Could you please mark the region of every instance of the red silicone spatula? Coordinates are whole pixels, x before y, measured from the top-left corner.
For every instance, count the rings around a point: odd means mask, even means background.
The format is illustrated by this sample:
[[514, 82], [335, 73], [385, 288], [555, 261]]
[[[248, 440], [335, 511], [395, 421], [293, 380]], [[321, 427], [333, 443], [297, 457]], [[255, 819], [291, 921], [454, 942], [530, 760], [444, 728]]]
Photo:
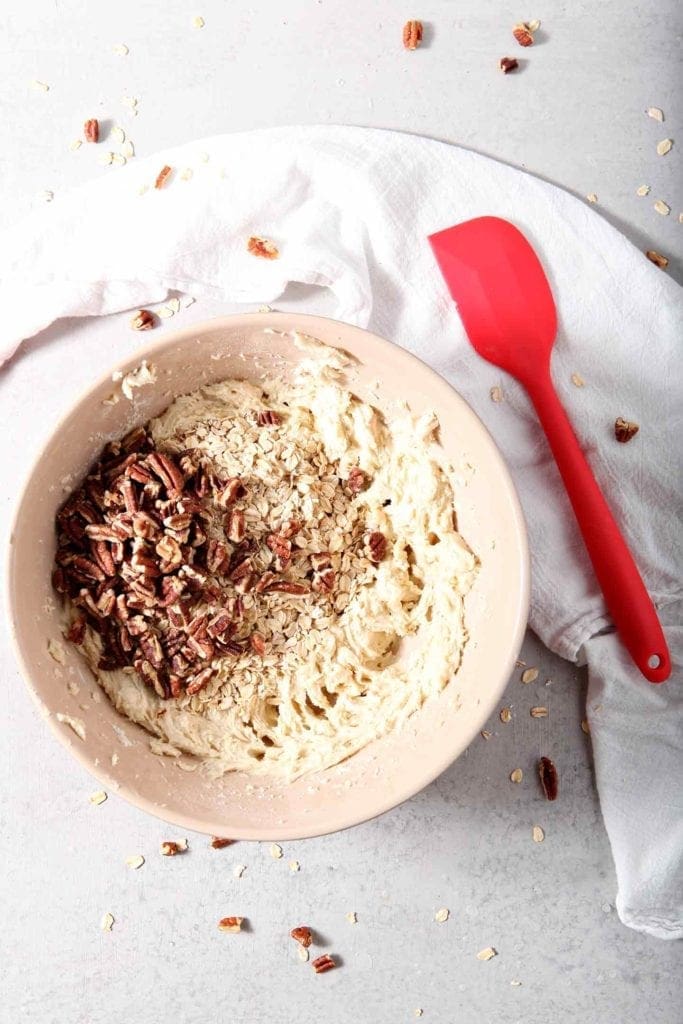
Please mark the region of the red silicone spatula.
[[607, 505], [554, 390], [550, 374], [550, 356], [557, 329], [557, 317], [553, 297], [542, 266], [528, 241], [513, 224], [495, 217], [480, 217], [431, 235], [430, 243], [474, 349], [484, 358], [517, 378], [531, 398], [559, 469], [608, 608], [623, 643], [643, 675], [654, 684], [665, 681], [671, 672], [670, 657], [659, 619], [632, 556]]

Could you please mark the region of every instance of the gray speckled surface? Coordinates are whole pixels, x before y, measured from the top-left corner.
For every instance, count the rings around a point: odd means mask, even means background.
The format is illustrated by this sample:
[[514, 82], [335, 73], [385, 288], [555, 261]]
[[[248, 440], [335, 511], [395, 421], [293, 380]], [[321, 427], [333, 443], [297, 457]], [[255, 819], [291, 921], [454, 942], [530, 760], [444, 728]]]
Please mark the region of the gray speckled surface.
[[[650, 939], [622, 927], [614, 910], [615, 877], [593, 782], [589, 740], [580, 729], [586, 684], [582, 673], [552, 657], [529, 635], [521, 657], [542, 669], [537, 682], [523, 687], [516, 672], [503, 702], [514, 708], [509, 726], [493, 716], [491, 740], [476, 739], [464, 757], [423, 793], [385, 817], [340, 835], [285, 845], [283, 860], [273, 860], [267, 844], [241, 844], [216, 852], [198, 835], [184, 857], [160, 858], [158, 844], [177, 833], [111, 796], [100, 808], [87, 802], [95, 784], [49, 736], [30, 702], [3, 634], [2, 659], [5, 696], [0, 726], [3, 772], [0, 802], [5, 869], [0, 877], [3, 1021], [78, 1024], [236, 1021], [240, 1024], [369, 1021], [386, 1024], [412, 1020], [419, 1006], [425, 1022], [652, 1024], [674, 1024], [681, 976], [680, 945]], [[629, 14], [618, 1], [522, 11], [496, 0], [483, 11], [473, 0], [433, 2], [407, 13], [388, 1], [292, 0], [278, 4], [208, 1], [194, 8], [124, 0], [115, 7], [32, 0], [0, 12], [0, 175], [4, 197], [0, 225], [28, 211], [41, 189], [61, 190], [101, 172], [93, 152], [68, 150], [85, 116], [121, 117], [141, 154], [202, 134], [287, 122], [351, 122], [409, 129], [455, 141], [532, 170], [581, 194], [597, 192], [599, 208], [638, 244], [666, 252], [681, 273], [683, 196], [676, 148], [664, 159], [653, 153], [658, 138], [677, 136], [681, 111], [674, 106], [681, 24], [674, 0]], [[138, 344], [115, 316], [83, 343], [82, 325], [66, 323], [50, 331], [0, 379], [6, 440], [2, 455], [2, 519], [7, 522], [14, 492], [51, 424], [96, 373]], [[342, 969], [319, 977], [298, 961], [288, 931], [306, 921], [343, 962]], [[544, 33], [517, 78], [496, 72], [497, 57], [516, 50], [508, 29], [519, 17], [541, 17]], [[561, 769], [561, 798], [551, 806], [540, 795], [532, 769], [539, 753], [552, 755]], [[400, 49], [400, 28], [406, 14], [428, 22], [427, 47], [409, 56]], [[215, 921], [231, 912], [248, 916], [252, 930], [239, 936], [219, 934]], [[127, 119], [119, 100], [126, 93], [140, 97], [140, 115]], [[313, 297], [298, 291], [282, 307], [312, 308]], [[663, 127], [643, 116], [649, 104], [666, 110]], [[659, 195], [673, 207], [670, 218], [659, 217], [651, 207]], [[138, 872], [125, 867], [124, 859], [139, 852], [148, 860]], [[105, 910], [117, 919], [111, 935], [99, 931]], [[219, 312], [198, 303], [183, 321]], [[550, 707], [548, 719], [530, 719], [533, 703]], [[68, 386], [51, 387], [66, 363], [71, 368]], [[491, 944], [499, 955], [485, 964], [475, 954]], [[51, 84], [47, 95], [30, 89], [33, 77]], [[532, 843], [532, 824], [545, 828], [545, 843]], [[521, 786], [507, 780], [515, 766], [526, 771]], [[444, 925], [432, 920], [440, 906], [452, 912]], [[111, 54], [119, 41], [131, 47], [126, 59]], [[652, 184], [650, 198], [634, 196], [640, 183]], [[207, 19], [204, 30], [191, 28], [195, 12]], [[239, 881], [231, 873], [237, 862], [248, 867]]]

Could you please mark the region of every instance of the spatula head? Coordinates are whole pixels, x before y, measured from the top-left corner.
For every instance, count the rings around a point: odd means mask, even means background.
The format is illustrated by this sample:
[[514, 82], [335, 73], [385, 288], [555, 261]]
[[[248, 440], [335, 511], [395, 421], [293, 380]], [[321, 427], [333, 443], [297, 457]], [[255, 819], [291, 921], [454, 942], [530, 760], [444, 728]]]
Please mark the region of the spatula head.
[[481, 217], [459, 224], [430, 236], [429, 241], [460, 315], [471, 344], [481, 356], [523, 380], [547, 369], [557, 327], [556, 309], [551, 291], [541, 263], [524, 235], [511, 222], [495, 217]]

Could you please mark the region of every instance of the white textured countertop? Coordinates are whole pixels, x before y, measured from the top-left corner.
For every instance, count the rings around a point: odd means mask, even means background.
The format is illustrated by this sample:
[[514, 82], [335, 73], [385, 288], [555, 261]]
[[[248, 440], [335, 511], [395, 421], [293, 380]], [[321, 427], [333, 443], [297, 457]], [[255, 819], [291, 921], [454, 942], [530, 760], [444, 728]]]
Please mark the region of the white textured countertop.
[[[584, 674], [545, 652], [530, 635], [520, 656], [541, 671], [536, 682], [522, 686], [517, 670], [502, 703], [514, 711], [509, 725], [492, 716], [490, 740], [477, 739], [466, 754], [427, 790], [389, 815], [340, 835], [285, 845], [282, 860], [272, 859], [268, 844], [240, 844], [214, 852], [205, 837], [189, 835], [189, 853], [162, 859], [158, 844], [179, 834], [110, 795], [100, 807], [87, 800], [97, 785], [50, 736], [30, 702], [3, 632], [1, 653], [5, 691], [0, 737], [4, 768], [0, 799], [3, 844], [0, 1020], [53, 1024], [201, 1024], [212, 1021], [398, 1024], [422, 1009], [424, 1022], [675, 1024], [680, 985], [680, 947], [631, 932], [620, 924], [613, 907], [615, 878], [592, 777], [589, 739], [583, 732]], [[386, 0], [283, 0], [279, 3], [207, 0], [194, 7], [140, 0], [109, 5], [73, 0], [27, 0], [0, 11], [0, 228], [74, 184], [117, 169], [98, 166], [101, 147], [69, 148], [87, 116], [123, 126], [140, 156], [194, 137], [272, 124], [344, 122], [405, 129], [455, 142], [521, 166], [579, 194], [596, 193], [599, 209], [642, 249], [654, 248], [671, 258], [669, 272], [683, 276], [683, 186], [678, 153], [681, 19], [672, 0], [650, 12], [628, 13], [618, 0], [521, 10], [497, 0], [483, 10], [475, 0], [433, 2], [406, 10]], [[19, 482], [54, 421], [96, 374], [139, 344], [121, 316], [109, 318], [85, 347], [76, 321], [51, 328], [0, 377], [5, 443], [2, 453], [2, 519], [6, 524]], [[299, 962], [288, 930], [302, 922], [312, 926], [342, 967], [321, 977]], [[551, 755], [561, 772], [561, 797], [553, 806], [543, 801], [533, 771], [539, 754]], [[522, 51], [510, 36], [512, 23], [526, 17], [543, 19], [536, 47]], [[425, 20], [426, 46], [409, 55], [401, 47], [401, 26], [409, 15]], [[237, 937], [217, 932], [216, 920], [232, 913], [248, 917], [251, 930]], [[280, 306], [325, 312], [324, 305], [299, 291]], [[503, 54], [523, 59], [522, 72], [504, 77], [495, 66]], [[182, 322], [220, 312], [198, 302]], [[125, 858], [141, 852], [147, 861], [137, 872], [125, 866]], [[668, 136], [676, 142], [670, 154], [658, 157], [655, 144]], [[672, 208], [669, 218], [656, 214], [652, 203], [661, 197]], [[664, 109], [664, 125], [645, 116], [649, 105]], [[51, 386], [66, 364], [71, 368], [69, 385]], [[531, 705], [547, 705], [548, 719], [531, 719]], [[105, 911], [116, 918], [111, 934], [99, 929]], [[485, 963], [475, 953], [489, 945], [499, 954]], [[543, 844], [530, 839], [534, 823], [546, 830]], [[125, 96], [138, 98], [138, 117], [121, 102]], [[526, 773], [520, 786], [507, 778], [516, 766]], [[451, 911], [445, 924], [433, 921], [442, 906]], [[635, 196], [641, 184], [652, 186], [648, 197]], [[232, 875], [235, 864], [247, 865], [240, 880]]]

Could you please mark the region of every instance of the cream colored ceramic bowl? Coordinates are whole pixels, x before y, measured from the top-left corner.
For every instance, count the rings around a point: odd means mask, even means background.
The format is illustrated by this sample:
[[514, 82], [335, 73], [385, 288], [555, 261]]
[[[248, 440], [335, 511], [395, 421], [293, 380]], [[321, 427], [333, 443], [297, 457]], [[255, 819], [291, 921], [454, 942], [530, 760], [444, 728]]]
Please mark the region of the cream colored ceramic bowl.
[[[462, 753], [495, 707], [512, 670], [526, 624], [529, 595], [529, 567], [525, 525], [513, 484], [493, 440], [471, 409], [438, 375], [405, 351], [366, 331], [327, 319], [309, 316], [274, 313], [230, 316], [171, 333], [117, 368], [126, 374], [145, 358], [158, 368], [157, 384], [134, 391], [134, 402], [103, 403], [114, 390], [111, 371], [88, 391], [59, 425], [35, 464], [19, 504], [11, 540], [8, 575], [10, 620], [18, 654], [29, 688], [55, 734], [102, 784], [147, 811], [187, 829], [245, 839], [289, 839], [319, 835], [353, 825], [388, 810], [426, 786]], [[481, 561], [481, 569], [465, 604], [470, 637], [460, 670], [443, 692], [415, 714], [403, 730], [376, 741], [340, 766], [287, 784], [234, 774], [212, 782], [189, 756], [178, 760], [152, 755], [145, 731], [120, 716], [97, 687], [78, 651], [65, 644], [65, 664], [58, 664], [48, 652], [48, 641], [62, 639], [51, 586], [55, 512], [65, 497], [64, 480], [76, 485], [105, 442], [160, 413], [177, 395], [229, 377], [256, 379], [272, 368], [274, 356], [293, 366], [299, 354], [290, 341], [265, 329], [281, 332], [299, 330], [352, 353], [361, 361], [353, 389], [385, 410], [406, 397], [415, 412], [434, 408], [441, 423], [441, 441], [456, 470], [458, 527]], [[81, 739], [63, 716], [83, 722]], [[70, 694], [69, 682], [79, 684], [78, 694]]]

